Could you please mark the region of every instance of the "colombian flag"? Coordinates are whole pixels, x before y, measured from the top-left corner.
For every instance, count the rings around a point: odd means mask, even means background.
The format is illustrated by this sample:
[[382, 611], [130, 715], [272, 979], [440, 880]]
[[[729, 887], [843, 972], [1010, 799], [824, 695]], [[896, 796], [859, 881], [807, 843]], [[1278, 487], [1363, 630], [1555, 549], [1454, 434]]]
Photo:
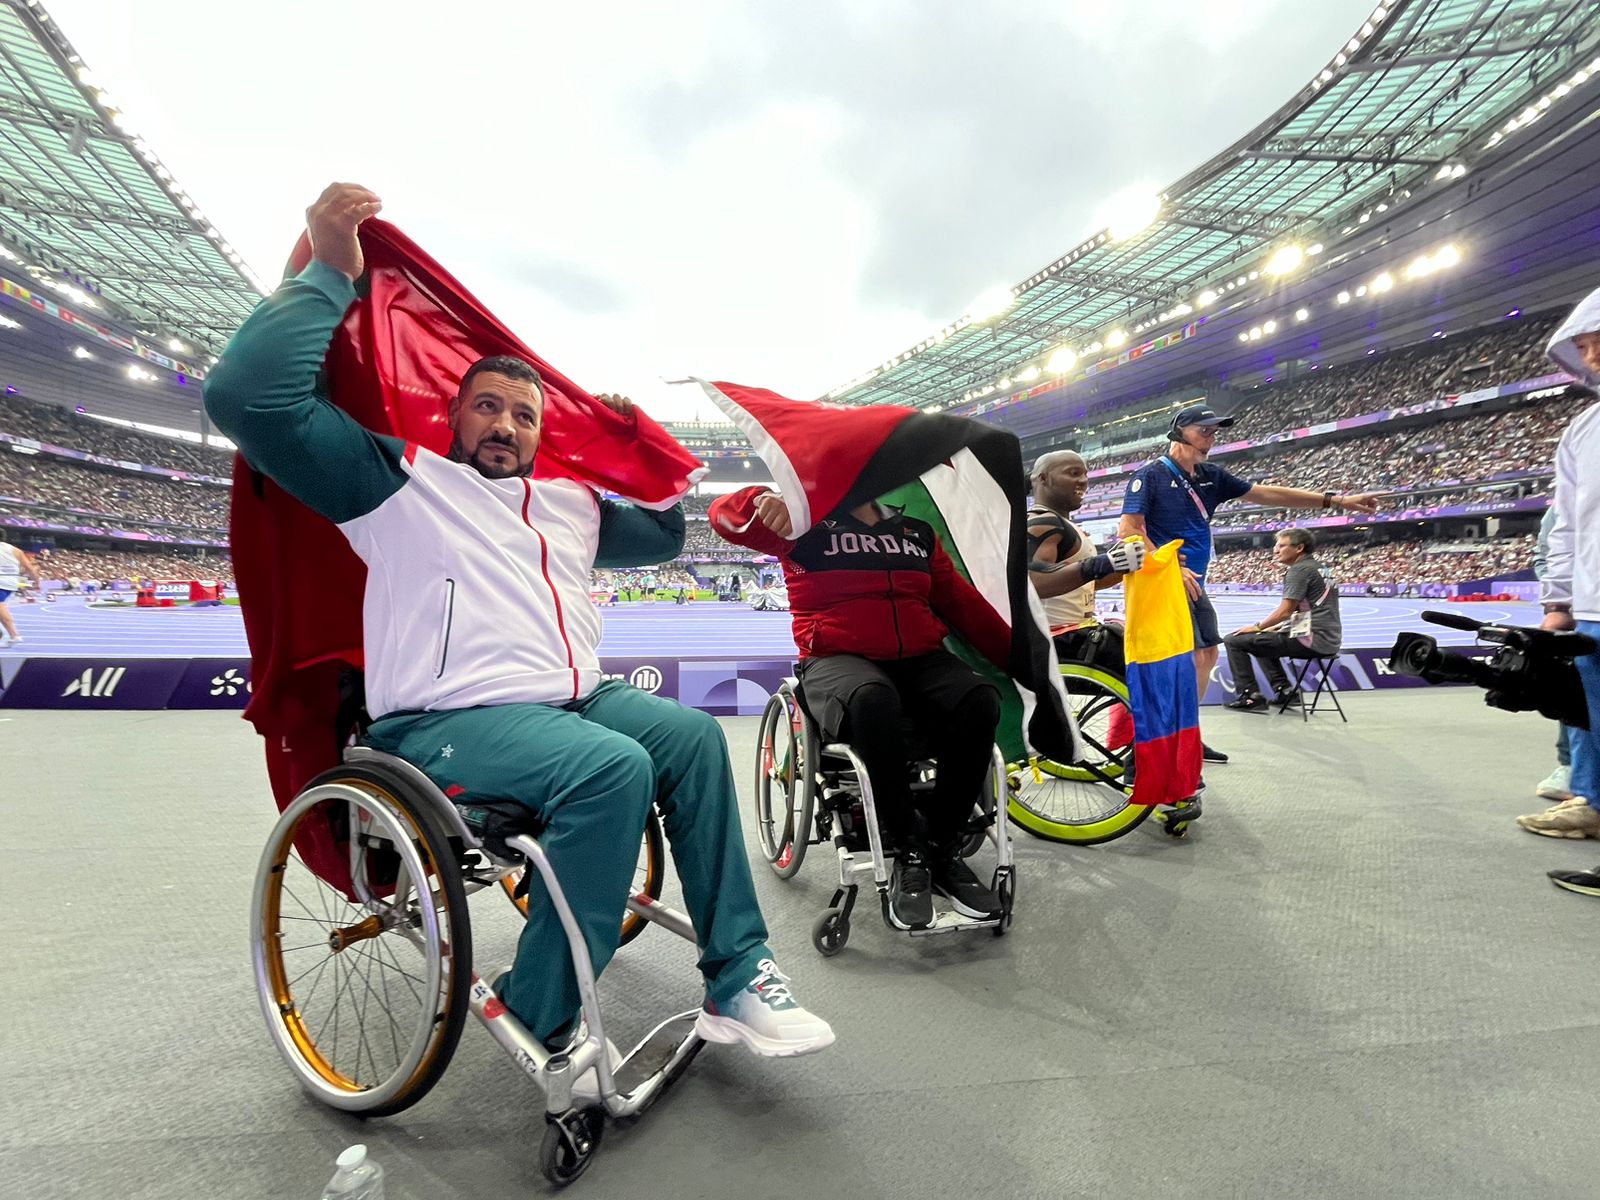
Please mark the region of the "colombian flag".
[[1135, 785], [1131, 803], [1143, 805], [1170, 804], [1196, 795], [1202, 762], [1192, 620], [1178, 557], [1183, 542], [1175, 539], [1149, 554], [1141, 571], [1125, 579], [1127, 680], [1135, 732]]

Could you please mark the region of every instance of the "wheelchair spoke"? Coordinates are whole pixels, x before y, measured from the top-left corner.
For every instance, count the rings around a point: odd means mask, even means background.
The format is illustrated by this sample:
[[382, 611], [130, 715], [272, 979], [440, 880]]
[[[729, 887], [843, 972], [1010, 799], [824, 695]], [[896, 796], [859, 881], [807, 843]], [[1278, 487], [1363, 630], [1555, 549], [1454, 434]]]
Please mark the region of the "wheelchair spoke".
[[[407, 981], [407, 985], [412, 991], [414, 997], [419, 1005], [423, 1004], [422, 995], [411, 985], [415, 983], [426, 987], [426, 980], [413, 975], [405, 970], [394, 956], [392, 950], [385, 947], [380, 938], [379, 943], [379, 954], [388, 953], [389, 961], [383, 965], [390, 967]], [[365, 956], [365, 952], [356, 947], [351, 951], [361, 956]]]
[[305, 997], [297, 1002], [303, 1011], [306, 1004], [310, 1002], [322, 978], [321, 974], [332, 960], [334, 956], [330, 955], [319, 963], [307, 968], [287, 983], [291, 990], [294, 984], [314, 971], [318, 973], [318, 977], [314, 980]]
[[399, 1024], [394, 1018], [392, 1008], [392, 999], [389, 992], [388, 979], [388, 973], [387, 969], [379, 974], [379, 980], [384, 992], [385, 1002], [385, 1013], [390, 1023], [390, 1035], [395, 1061], [398, 1065], [401, 1059], [401, 1052], [397, 1033], [401, 1031]]

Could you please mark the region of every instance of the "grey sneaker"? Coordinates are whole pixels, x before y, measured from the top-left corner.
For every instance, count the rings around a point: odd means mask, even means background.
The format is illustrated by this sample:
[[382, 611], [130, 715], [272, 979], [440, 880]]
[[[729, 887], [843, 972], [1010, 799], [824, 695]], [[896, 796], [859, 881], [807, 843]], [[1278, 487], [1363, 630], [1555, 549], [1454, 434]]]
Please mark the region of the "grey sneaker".
[[1572, 773], [1571, 766], [1558, 766], [1536, 787], [1536, 795], [1542, 798], [1557, 801], [1567, 801], [1572, 799], [1571, 784]]

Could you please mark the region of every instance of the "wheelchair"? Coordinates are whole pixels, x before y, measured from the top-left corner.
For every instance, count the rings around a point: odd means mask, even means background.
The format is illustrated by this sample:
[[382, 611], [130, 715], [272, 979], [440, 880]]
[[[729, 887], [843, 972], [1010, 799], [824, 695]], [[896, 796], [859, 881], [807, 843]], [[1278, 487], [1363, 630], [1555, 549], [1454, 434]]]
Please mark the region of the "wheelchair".
[[[838, 954], [848, 942], [861, 877], [871, 876], [886, 927], [915, 937], [945, 934], [961, 930], [989, 929], [999, 937], [1011, 927], [1017, 874], [1007, 824], [998, 817], [997, 797], [1003, 795], [1005, 763], [997, 747], [984, 793], [977, 800], [962, 854], [969, 859], [988, 841], [995, 846], [996, 862], [991, 885], [1002, 903], [998, 917], [973, 918], [951, 909], [936, 912], [934, 921], [924, 928], [907, 930], [892, 919], [889, 886], [893, 848], [885, 845], [867, 771], [853, 748], [843, 743], [824, 743], [820, 728], [803, 704], [798, 679], [787, 676], [764, 708], [758, 732], [755, 799], [757, 837], [769, 866], [780, 879], [796, 875], [810, 845], [831, 844], [836, 851], [839, 883], [827, 908], [813, 921], [812, 944], [825, 958]], [[937, 766], [927, 746], [916, 746], [915, 730], [908, 727], [908, 737], [920, 756], [908, 764], [913, 795], [932, 789]]]
[[[344, 762], [313, 779], [283, 811], [262, 854], [252, 891], [251, 948], [259, 999], [273, 1042], [307, 1093], [330, 1107], [364, 1117], [392, 1115], [418, 1102], [441, 1077], [455, 1049], [469, 1011], [545, 1093], [546, 1128], [540, 1151], [542, 1172], [555, 1185], [571, 1183], [587, 1169], [599, 1146], [606, 1119], [642, 1115], [685, 1070], [703, 1045], [693, 1031], [697, 1010], [672, 1015], [658, 1024], [614, 1070], [605, 1055], [605, 1033], [592, 964], [576, 919], [537, 837], [537, 819], [522, 806], [448, 799], [420, 769], [391, 755], [356, 745], [345, 748]], [[468, 894], [499, 886], [527, 913], [519, 884], [532, 871], [542, 879], [567, 935], [581, 995], [587, 1035], [564, 1051], [552, 1052], [530, 1034], [473, 967]], [[659, 819], [650, 811], [622, 933], [625, 944], [653, 923], [695, 943], [689, 917], [659, 902], [664, 850]], [[572, 1082], [595, 1067], [602, 1099], [596, 1107], [575, 1106]]]
[[1056, 842], [1087, 846], [1112, 841], [1132, 831], [1153, 814], [1167, 836], [1183, 838], [1202, 811], [1198, 799], [1158, 809], [1130, 803], [1132, 790], [1133, 743], [1127, 684], [1123, 676], [1091, 663], [1068, 660], [1059, 665], [1062, 682], [1085, 749], [1085, 758], [1077, 764], [1062, 764], [1037, 756], [1005, 764], [1009, 818], [1037, 837]]

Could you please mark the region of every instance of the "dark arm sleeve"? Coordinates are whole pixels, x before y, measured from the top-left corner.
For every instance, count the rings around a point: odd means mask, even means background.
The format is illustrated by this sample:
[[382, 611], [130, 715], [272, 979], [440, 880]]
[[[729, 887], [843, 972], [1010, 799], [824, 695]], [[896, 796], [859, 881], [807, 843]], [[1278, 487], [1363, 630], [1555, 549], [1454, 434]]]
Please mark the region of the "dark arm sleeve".
[[657, 512], [626, 503], [601, 498], [599, 502], [601, 522], [595, 566], [605, 568], [651, 565], [667, 562], [681, 553], [685, 538], [685, 520], [681, 505]]

